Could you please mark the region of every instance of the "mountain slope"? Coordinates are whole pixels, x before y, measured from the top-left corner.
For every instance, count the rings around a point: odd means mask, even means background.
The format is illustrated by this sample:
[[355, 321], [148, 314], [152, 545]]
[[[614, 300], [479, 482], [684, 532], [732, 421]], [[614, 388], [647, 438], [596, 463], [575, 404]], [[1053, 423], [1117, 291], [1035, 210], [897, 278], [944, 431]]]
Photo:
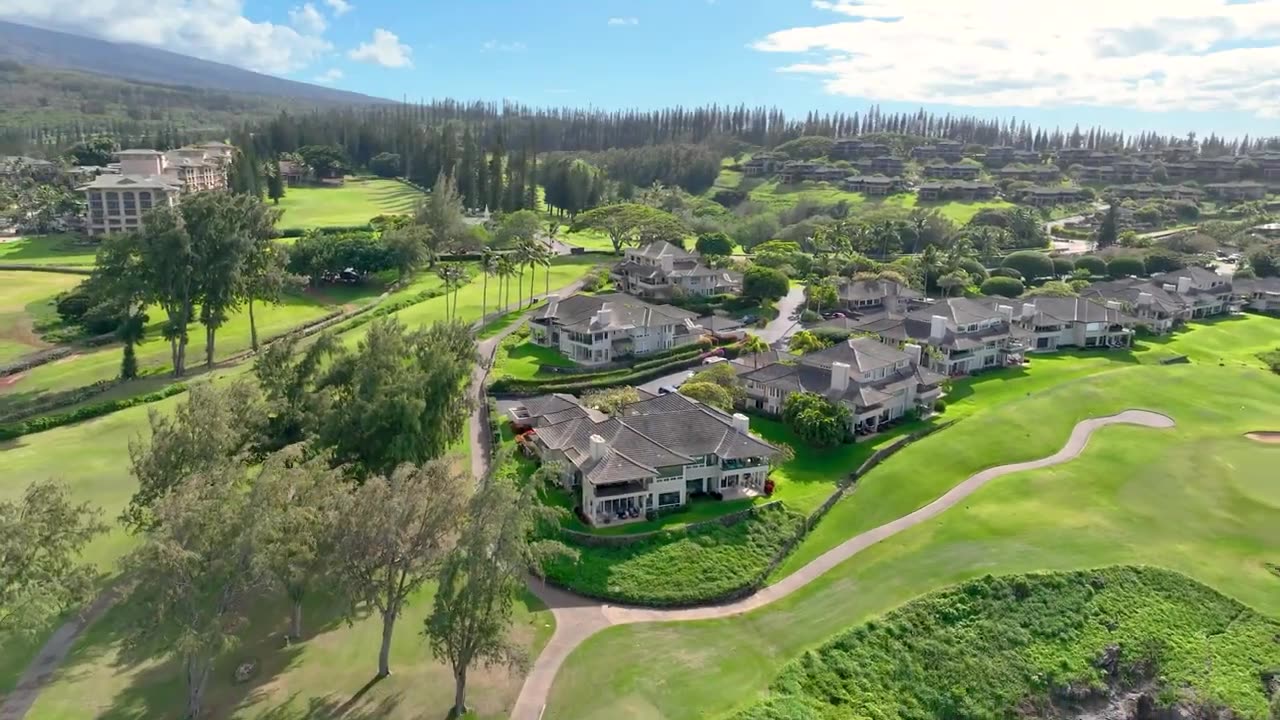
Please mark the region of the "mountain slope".
[[316, 104], [364, 104], [393, 102], [386, 99], [284, 79], [171, 52], [137, 45], [117, 43], [18, 24], [0, 21], [0, 60], [9, 60], [28, 66], [74, 70], [135, 81], [303, 100]]

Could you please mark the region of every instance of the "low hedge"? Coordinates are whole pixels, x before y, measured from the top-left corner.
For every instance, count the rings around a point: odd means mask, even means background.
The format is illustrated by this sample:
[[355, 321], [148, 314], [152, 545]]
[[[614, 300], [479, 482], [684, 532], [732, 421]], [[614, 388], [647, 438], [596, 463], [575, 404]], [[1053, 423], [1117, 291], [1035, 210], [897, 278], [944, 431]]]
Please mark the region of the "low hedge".
[[759, 509], [744, 521], [729, 526], [714, 523], [689, 531], [674, 530], [657, 533], [638, 542], [619, 547], [580, 547], [578, 560], [555, 559], [543, 567], [549, 581], [582, 595], [604, 600], [660, 607], [696, 605], [735, 597], [755, 590], [764, 580], [775, 560], [797, 536], [805, 522], [804, 516], [776, 503]]
[[[508, 378], [500, 378], [492, 383], [490, 390], [495, 393], [526, 394], [565, 393], [576, 393], [625, 385], [633, 385], [645, 382], [679, 370], [696, 366], [710, 351], [700, 350], [685, 357], [672, 358], [637, 364], [626, 370], [601, 376], [591, 376], [589, 380], [567, 381], [560, 378], [551, 378], [535, 380], [523, 380]], [[731, 345], [724, 348], [727, 357], [736, 356], [737, 345]]]
[[326, 233], [361, 232], [371, 232], [375, 230], [372, 224], [366, 222], [362, 224], [350, 225], [319, 226], [310, 228], [294, 227], [281, 228], [277, 230], [278, 237], [293, 238], [300, 237], [310, 230]]
[[29, 434], [40, 432], [91, 419], [140, 405], [158, 401], [187, 391], [187, 386], [183, 383], [175, 383], [153, 393], [119, 400], [86, 405], [69, 412], [37, 418], [0, 427], [0, 441], [9, 440]]

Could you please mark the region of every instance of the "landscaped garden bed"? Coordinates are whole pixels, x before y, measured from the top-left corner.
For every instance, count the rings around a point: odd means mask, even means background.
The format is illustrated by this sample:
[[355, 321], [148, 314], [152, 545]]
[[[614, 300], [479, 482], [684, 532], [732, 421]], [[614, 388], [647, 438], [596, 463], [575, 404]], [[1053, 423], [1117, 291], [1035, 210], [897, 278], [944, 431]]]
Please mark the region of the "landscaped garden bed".
[[544, 567], [548, 580], [582, 595], [613, 601], [650, 606], [686, 606], [707, 603], [747, 594], [759, 586], [775, 562], [796, 537], [804, 523], [804, 516], [779, 503], [761, 507], [745, 520], [728, 526], [718, 523], [703, 525], [689, 531], [678, 530], [660, 532], [628, 545], [617, 547], [580, 547], [578, 560], [557, 560]]
[[1135, 706], [1149, 711], [1128, 717], [1162, 717], [1157, 710], [1178, 707], [1176, 717], [1224, 717], [1219, 711], [1230, 707], [1236, 717], [1261, 719], [1280, 704], [1280, 694], [1272, 684], [1280, 666], [1280, 624], [1185, 576], [1159, 569], [1122, 567], [1071, 573], [980, 578], [916, 599], [881, 618], [847, 631], [785, 667], [765, 699], [733, 716], [739, 720], [774, 718], [876, 717], [885, 719], [939, 717], [1056, 717], [1077, 707]]

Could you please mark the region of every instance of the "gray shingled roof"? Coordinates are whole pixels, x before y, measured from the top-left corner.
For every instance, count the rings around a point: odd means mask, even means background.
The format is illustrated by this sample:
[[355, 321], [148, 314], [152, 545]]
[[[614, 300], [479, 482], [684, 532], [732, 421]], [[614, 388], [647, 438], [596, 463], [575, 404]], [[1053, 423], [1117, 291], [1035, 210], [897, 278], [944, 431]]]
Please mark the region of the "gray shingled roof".
[[909, 298], [918, 298], [923, 297], [920, 293], [895, 281], [878, 279], [872, 280], [842, 280], [837, 288], [838, 295], [842, 299], [851, 301], [881, 299], [894, 294]]
[[77, 190], [96, 189], [129, 189], [133, 188], [148, 189], [161, 187], [178, 190], [182, 189], [182, 183], [178, 179], [159, 175], [111, 174], [105, 174], [99, 176], [89, 183], [78, 187]]
[[863, 373], [881, 368], [892, 367], [910, 358], [905, 352], [886, 345], [873, 338], [858, 337], [849, 339], [817, 352], [804, 356], [800, 362], [805, 365], [829, 367], [835, 362], [847, 363], [854, 372]]
[[1037, 313], [1034, 319], [1036, 325], [1046, 325], [1073, 322], [1105, 322], [1113, 324], [1138, 322], [1135, 318], [1126, 315], [1120, 310], [1107, 308], [1105, 304], [1091, 299], [1079, 297], [1036, 297], [1021, 301], [1035, 306]]
[[607, 328], [648, 327], [677, 324], [696, 318], [697, 314], [669, 305], [658, 305], [647, 303], [632, 296], [620, 293], [601, 295], [575, 295], [546, 305], [535, 312], [532, 320], [546, 320], [550, 319], [570, 329], [586, 332], [607, 329], [598, 320], [598, 313], [605, 308], [611, 309], [612, 318]]
[[[768, 444], [735, 430], [730, 416], [677, 394], [667, 394], [648, 398], [622, 408], [618, 417], [597, 421], [590, 418], [581, 418], [540, 428], [535, 433], [547, 447], [564, 451], [569, 460], [582, 472], [586, 481], [596, 484], [623, 482], [655, 475], [657, 468], [689, 464], [698, 457], [713, 454], [726, 459], [773, 456], [777, 450]], [[602, 460], [592, 461], [590, 437], [596, 434], [607, 442], [608, 451]]]

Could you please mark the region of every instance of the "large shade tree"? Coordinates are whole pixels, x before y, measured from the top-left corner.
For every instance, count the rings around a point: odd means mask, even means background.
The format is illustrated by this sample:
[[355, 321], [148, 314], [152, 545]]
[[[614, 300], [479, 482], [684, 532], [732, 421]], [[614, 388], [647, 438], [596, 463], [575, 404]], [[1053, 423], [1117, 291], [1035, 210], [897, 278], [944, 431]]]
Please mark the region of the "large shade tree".
[[607, 233], [616, 254], [620, 254], [623, 245], [641, 245], [656, 241], [681, 242], [688, 231], [676, 217], [667, 212], [645, 205], [630, 203], [623, 203], [596, 208], [583, 213], [576, 218], [573, 230], [594, 229]]

